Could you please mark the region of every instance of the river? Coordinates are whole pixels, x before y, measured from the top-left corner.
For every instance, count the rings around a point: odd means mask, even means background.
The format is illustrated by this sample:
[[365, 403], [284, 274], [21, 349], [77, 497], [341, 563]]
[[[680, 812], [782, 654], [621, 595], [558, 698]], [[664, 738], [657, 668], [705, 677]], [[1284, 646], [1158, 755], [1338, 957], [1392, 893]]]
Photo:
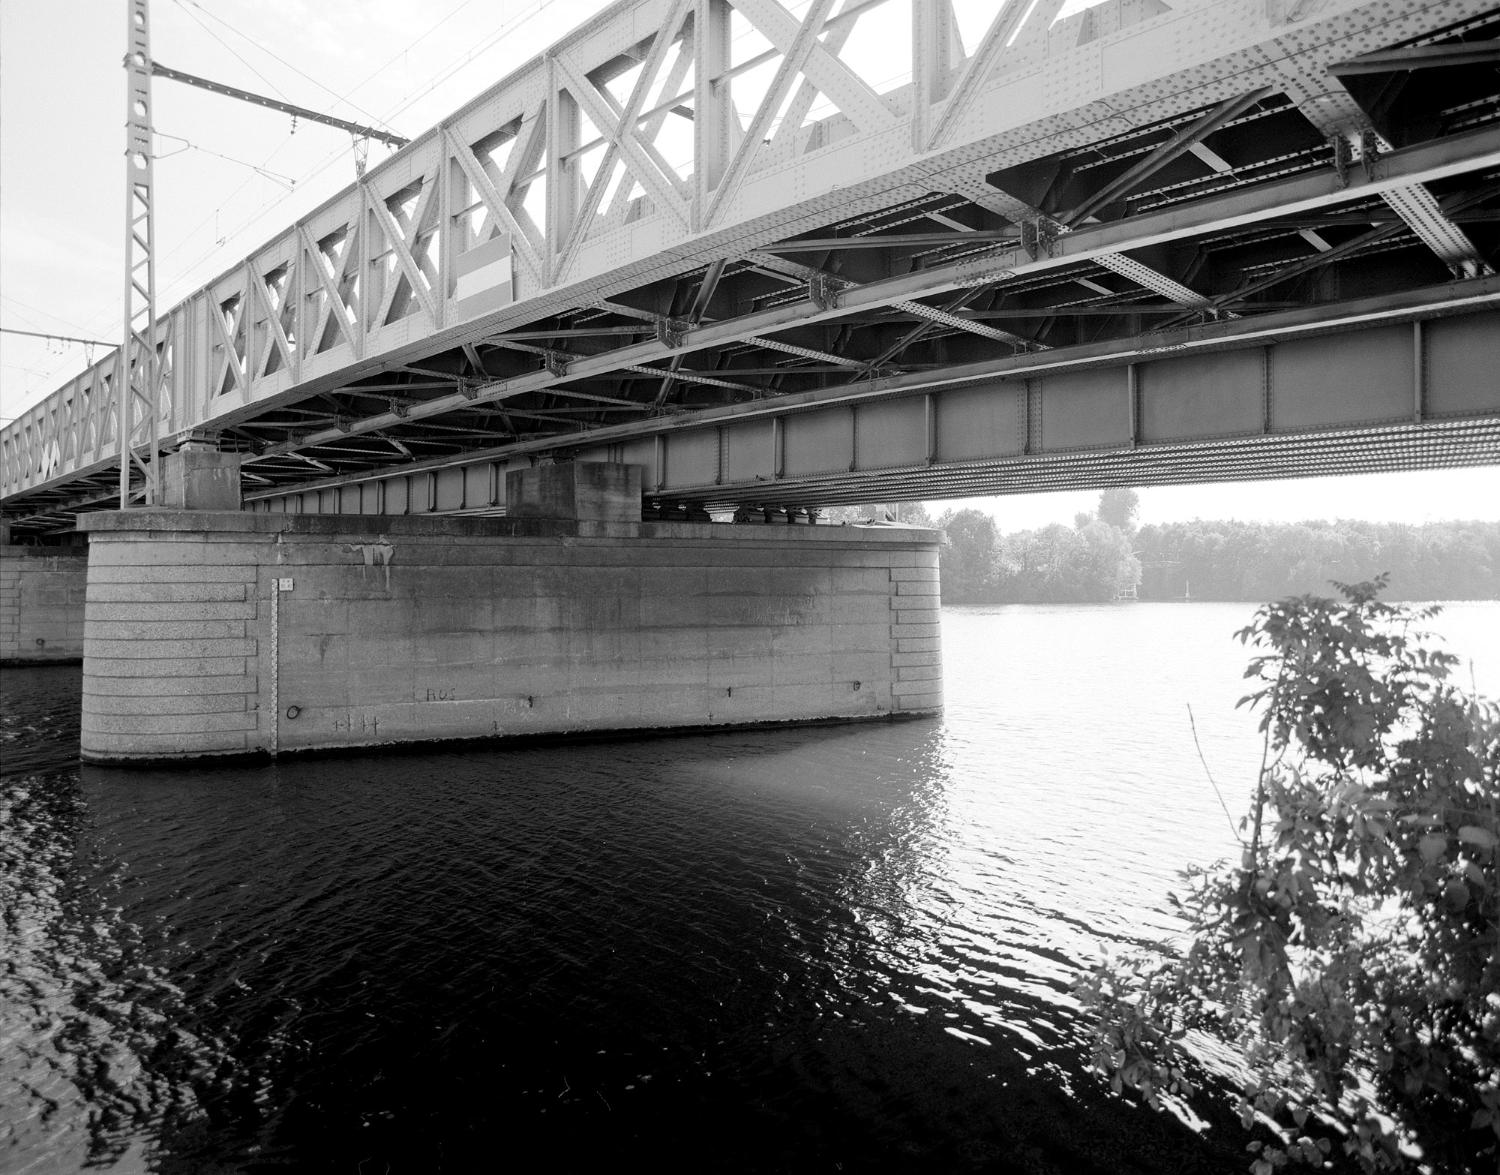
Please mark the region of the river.
[[[1158, 939], [1176, 928], [1166, 897], [1180, 868], [1226, 856], [1234, 842], [1218, 793], [1238, 816], [1260, 757], [1252, 719], [1235, 710], [1246, 652], [1230, 638], [1253, 611], [1238, 604], [1092, 606], [943, 610], [947, 712], [937, 720], [529, 747], [395, 754], [186, 771], [121, 772], [77, 765], [77, 667], [5, 671], [0, 780], [0, 1172], [156, 1172], [594, 1170], [606, 1164], [699, 1171], [1241, 1172], [1246, 1155], [1224, 1091], [1210, 1091], [1193, 1126], [1111, 1095], [1083, 1070], [1083, 1032], [1069, 985], [1103, 951]], [[1500, 684], [1500, 604], [1453, 604], [1434, 624], [1492, 697]]]

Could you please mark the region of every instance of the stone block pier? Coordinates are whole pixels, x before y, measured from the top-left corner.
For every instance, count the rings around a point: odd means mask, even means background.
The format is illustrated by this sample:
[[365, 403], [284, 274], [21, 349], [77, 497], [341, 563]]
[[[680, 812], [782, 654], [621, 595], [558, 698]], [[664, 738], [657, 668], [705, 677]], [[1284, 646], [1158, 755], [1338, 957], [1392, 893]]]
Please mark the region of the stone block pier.
[[362, 748], [394, 743], [883, 718], [934, 713], [942, 705], [937, 534], [912, 528], [742, 525], [641, 521], [638, 468], [584, 464], [539, 467], [510, 475], [506, 518], [267, 514], [225, 510], [130, 510], [83, 517], [90, 544], [83, 650], [82, 755], [95, 763], [127, 763]]
[[15, 546], [0, 538], [0, 666], [77, 663], [83, 656], [85, 584], [88, 552], [82, 545], [71, 547]]

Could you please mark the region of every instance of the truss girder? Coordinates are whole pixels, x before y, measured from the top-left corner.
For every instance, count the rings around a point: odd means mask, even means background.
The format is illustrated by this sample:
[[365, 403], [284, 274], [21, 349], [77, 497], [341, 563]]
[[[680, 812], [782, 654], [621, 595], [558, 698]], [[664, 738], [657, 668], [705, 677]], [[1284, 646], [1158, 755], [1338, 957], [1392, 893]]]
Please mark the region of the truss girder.
[[[1331, 206], [1407, 184], [1409, 176], [1439, 177], [1476, 168], [1500, 166], [1500, 128], [1475, 132], [1461, 140], [1410, 149], [1387, 157], [1383, 174], [1377, 177], [1350, 177], [1346, 185], [1333, 176], [1315, 174], [1192, 205], [1191, 211], [1175, 209], [1126, 221], [1092, 226], [1057, 239], [1049, 252], [1030, 255], [1018, 248], [979, 260], [934, 267], [897, 278], [829, 291], [823, 305], [796, 302], [736, 318], [687, 327], [670, 339], [641, 342], [570, 362], [564, 371], [544, 370], [478, 387], [461, 396], [438, 397], [412, 410], [414, 416], [438, 416], [466, 403], [508, 400], [570, 380], [605, 376], [622, 369], [745, 340], [794, 326], [835, 320], [854, 311], [891, 306], [1009, 278], [1060, 269], [1122, 251], [1249, 224], [1274, 217]], [[372, 430], [399, 424], [401, 417], [383, 413], [358, 423], [357, 429]], [[332, 439], [333, 433], [314, 432], [303, 443]]]
[[[871, 486], [905, 497], [928, 498], [1100, 484], [1147, 484], [1493, 463], [1500, 454], [1500, 385], [1485, 374], [1500, 358], [1500, 282], [1488, 277], [1446, 295], [1440, 310], [1387, 299], [1343, 305], [1337, 328], [1298, 312], [1257, 324], [1240, 321], [1204, 325], [1182, 333], [1170, 348], [1076, 348], [876, 382], [866, 389], [735, 405], [691, 419], [602, 430], [568, 450], [573, 459], [626, 461], [643, 466], [648, 497], [664, 503], [807, 505], [882, 496]], [[437, 486], [503, 482], [505, 468], [529, 463], [526, 452], [474, 457], [381, 475], [339, 479], [252, 495], [259, 509], [319, 510], [326, 491], [386, 480], [431, 477]]]
[[[256, 419], [385, 373], [589, 306], [628, 303], [630, 292], [763, 250], [777, 241], [939, 193], [954, 193], [1021, 225], [1036, 211], [987, 184], [987, 174], [1168, 118], [1187, 119], [1263, 89], [1329, 88], [1326, 66], [1416, 39], [1493, 10], [1492, 0], [1421, 0], [1394, 11], [1380, 0], [1328, 0], [1309, 13], [1290, 5], [1113, 1], [1053, 24], [1054, 1], [992, 0], [988, 31], [966, 50], [949, 0], [912, 3], [911, 54], [894, 82], [888, 57], [873, 64], [845, 51], [884, 4], [871, 0], [814, 0], [799, 18], [780, 0], [620, 0], [167, 313], [156, 325], [161, 434], [253, 429]], [[481, 370], [398, 413], [362, 417], [347, 428], [305, 431], [264, 451], [272, 454], [506, 401], [565, 382], [673, 362], [675, 354], [831, 322], [858, 308], [926, 306], [918, 299], [1088, 260], [1191, 309], [1206, 305], [1190, 283], [1125, 253], [1207, 232], [1211, 222], [1237, 225], [1496, 166], [1500, 150], [1487, 131], [1383, 157], [1380, 168], [1337, 189], [1322, 175], [1260, 185], [1207, 201], [1213, 215], [1176, 211], [1032, 234], [1029, 250], [985, 240], [966, 261], [932, 264], [723, 322], [710, 316], [678, 332], [664, 312], [646, 314], [662, 335], [550, 370], [486, 381]], [[0, 497], [57, 489], [119, 457], [119, 429], [100, 392], [119, 360], [107, 357], [0, 432]], [[728, 32], [736, 15], [771, 47], [745, 60]], [[945, 325], [1003, 343], [1008, 332], [962, 319]], [[775, 65], [762, 93], [741, 88], [755, 66]], [[798, 338], [790, 346], [837, 361], [836, 348]]]
[[[1310, 62], [1289, 55], [1276, 62], [1287, 92], [1307, 119], [1330, 139], [1343, 139], [1351, 155], [1361, 156], [1360, 162], [1374, 166], [1374, 159], [1365, 160], [1363, 156], [1388, 152], [1391, 145], [1378, 134], [1341, 79], [1349, 72], [1340, 68], [1341, 63], [1323, 63], [1323, 72], [1316, 71]], [[1456, 276], [1472, 277], [1491, 270], [1466, 233], [1443, 213], [1433, 193], [1420, 183], [1384, 192], [1381, 199]], [[1377, 51], [1364, 54], [1366, 64], [1376, 64], [1384, 55]], [[1463, 49], [1449, 47], [1447, 51], [1455, 55]], [[1414, 50], [1420, 58], [1424, 51]]]
[[1445, 215], [1437, 200], [1425, 186], [1415, 185], [1385, 193], [1384, 200], [1401, 219], [1455, 274], [1466, 277], [1478, 276], [1489, 268], [1479, 255], [1473, 243], [1461, 228]]

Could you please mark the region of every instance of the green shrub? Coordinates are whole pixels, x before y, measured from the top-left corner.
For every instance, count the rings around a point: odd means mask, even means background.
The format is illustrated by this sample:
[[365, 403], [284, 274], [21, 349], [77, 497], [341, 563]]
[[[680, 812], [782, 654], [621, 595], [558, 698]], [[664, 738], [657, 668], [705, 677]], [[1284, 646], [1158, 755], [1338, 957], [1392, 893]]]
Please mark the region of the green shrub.
[[1118, 1090], [1130, 1086], [1152, 1105], [1193, 1095], [1191, 1033], [1204, 1032], [1233, 1044], [1243, 1062], [1242, 1121], [1254, 1132], [1249, 1169], [1259, 1175], [1285, 1167], [1324, 1165], [1342, 1153], [1366, 1171], [1496, 1172], [1500, 1140], [1500, 707], [1468, 694], [1451, 680], [1457, 658], [1434, 649], [1418, 626], [1437, 611], [1381, 603], [1384, 578], [1340, 588], [1342, 601], [1305, 595], [1263, 607], [1238, 638], [1256, 650], [1246, 674], [1257, 686], [1242, 702], [1258, 710], [1266, 753], [1249, 812], [1241, 824], [1242, 859], [1187, 873], [1187, 893], [1173, 899], [1189, 925], [1181, 948], [1099, 965], [1077, 988], [1093, 1017], [1092, 1063]]

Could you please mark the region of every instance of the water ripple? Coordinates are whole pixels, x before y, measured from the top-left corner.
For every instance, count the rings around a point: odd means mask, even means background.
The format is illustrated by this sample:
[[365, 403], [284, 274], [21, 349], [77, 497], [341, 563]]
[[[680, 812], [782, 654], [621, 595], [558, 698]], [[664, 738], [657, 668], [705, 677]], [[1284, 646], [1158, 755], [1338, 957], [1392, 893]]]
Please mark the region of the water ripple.
[[1206, 1132], [1136, 1110], [1084, 1076], [1073, 981], [1105, 947], [1154, 942], [1181, 929], [1163, 899], [1181, 867], [1231, 853], [1235, 841], [1198, 758], [1185, 708], [1192, 704], [1204, 753], [1233, 808], [1252, 784], [1259, 745], [1235, 703], [1242, 651], [1226, 639], [1249, 610], [1210, 606], [1169, 609], [947, 610], [944, 621], [949, 709], [941, 721], [337, 760], [180, 772], [119, 772], [76, 766], [77, 671], [7, 672], [0, 750], [0, 1169], [36, 1171], [473, 1171], [539, 1152], [559, 1171], [633, 1159], [667, 1170], [1216, 1171], [1241, 1169], [1242, 1141], [1228, 1116], [1209, 1114]]

